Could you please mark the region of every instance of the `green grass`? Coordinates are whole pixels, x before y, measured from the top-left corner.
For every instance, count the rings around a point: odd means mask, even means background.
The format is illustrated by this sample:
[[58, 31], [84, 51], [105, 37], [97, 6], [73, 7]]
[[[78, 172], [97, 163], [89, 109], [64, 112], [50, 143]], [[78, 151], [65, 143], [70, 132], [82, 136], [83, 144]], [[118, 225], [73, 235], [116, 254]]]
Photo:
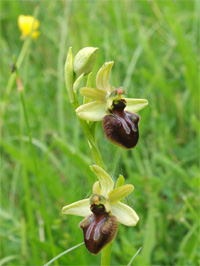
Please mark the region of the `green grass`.
[[[24, 96], [37, 165], [37, 175], [29, 143], [28, 134], [20, 99], [15, 81], [6, 97], [6, 88], [11, 75], [10, 64], [14, 55], [18, 58], [23, 45], [17, 25], [17, 19], [20, 14], [32, 15], [37, 2], [33, 1], [8, 1], [2, 0], [1, 8], [1, 102], [5, 109], [1, 136], [1, 208], [0, 212], [1, 226], [1, 254], [0, 265], [43, 265], [56, 255], [74, 246], [83, 241], [82, 231], [77, 227], [82, 218], [61, 215], [61, 209], [65, 204], [90, 196], [95, 178], [88, 166], [94, 164], [88, 145], [68, 98], [64, 83], [63, 69], [68, 48], [72, 45], [74, 54], [84, 46], [100, 47], [94, 69], [92, 81], [95, 87], [95, 74], [105, 61], [115, 61], [111, 76], [111, 83], [116, 87], [125, 86], [129, 97], [149, 99], [149, 106], [140, 112], [140, 141], [135, 149], [128, 151], [120, 150], [107, 141], [103, 132], [101, 122], [97, 124], [97, 139], [99, 148], [108, 171], [115, 180], [121, 172], [125, 177], [125, 182], [134, 184], [135, 190], [127, 199], [127, 203], [135, 209], [141, 219], [136, 227], [131, 228], [120, 225], [111, 257], [111, 265], [127, 265], [138, 249], [142, 248], [132, 265], [166, 265], [189, 266], [200, 265], [199, 218], [199, 76], [198, 68], [199, 60], [199, 1], [39, 1], [38, 16], [41, 34], [37, 41], [31, 41], [19, 70], [24, 87]], [[83, 245], [57, 260], [58, 265], [100, 265], [100, 255], [94, 256], [88, 253]]]

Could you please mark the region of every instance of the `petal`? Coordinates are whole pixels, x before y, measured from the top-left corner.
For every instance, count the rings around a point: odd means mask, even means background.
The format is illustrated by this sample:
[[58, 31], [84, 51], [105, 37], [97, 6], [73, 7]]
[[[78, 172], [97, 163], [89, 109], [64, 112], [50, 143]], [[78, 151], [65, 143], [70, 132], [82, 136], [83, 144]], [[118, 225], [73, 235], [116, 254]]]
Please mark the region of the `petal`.
[[106, 104], [102, 104], [98, 103], [96, 101], [94, 102], [89, 103], [79, 106], [76, 110], [77, 115], [82, 119], [90, 121], [98, 121], [102, 120], [105, 115], [106, 115]]
[[114, 185], [114, 183], [112, 179], [109, 174], [100, 167], [96, 165], [92, 165], [94, 166], [90, 166], [91, 169], [96, 175], [99, 179], [100, 181], [102, 191], [102, 195], [105, 196], [107, 196], [108, 192], [112, 190]]
[[99, 103], [105, 103], [106, 99], [106, 92], [103, 90], [98, 89], [94, 88], [84, 87], [80, 89], [80, 94], [89, 99], [92, 99], [98, 102]]
[[137, 99], [129, 98], [125, 98], [125, 99], [127, 103], [126, 107], [125, 108], [126, 111], [129, 111], [134, 113], [137, 112], [142, 109], [148, 105], [148, 101], [145, 99]]
[[112, 62], [106, 62], [99, 70], [96, 77], [96, 85], [98, 89], [105, 90], [106, 92], [110, 92], [110, 74], [112, 67], [114, 63], [114, 61], [110, 61]]
[[62, 213], [65, 214], [69, 214], [78, 216], [82, 216], [85, 217], [91, 214], [89, 199], [83, 199], [85, 200], [81, 200], [73, 203], [69, 205], [63, 207], [62, 209]]
[[102, 194], [102, 193], [99, 183], [99, 181], [96, 181], [93, 186], [93, 194], [103, 195]]
[[138, 215], [136, 213], [132, 208], [125, 204], [120, 202], [115, 203], [117, 204], [111, 204], [111, 210], [113, 215], [116, 216], [117, 220], [121, 223], [127, 226], [135, 226], [137, 223], [139, 219]]
[[26, 16], [26, 22], [29, 26], [30, 24], [30, 30], [32, 27], [33, 30], [37, 30], [39, 27], [39, 21], [32, 16]]
[[108, 197], [111, 204], [113, 204], [119, 201], [128, 195], [134, 190], [134, 186], [130, 184], [126, 184], [128, 185], [124, 185], [117, 188], [109, 192]]
[[32, 34], [32, 38], [35, 39], [37, 39], [40, 34], [40, 32], [38, 31], [34, 31]]
[[81, 81], [83, 78], [84, 77], [84, 73], [82, 73], [75, 81], [73, 85], [73, 89], [74, 93], [76, 93]]
[[73, 67], [73, 58], [72, 47], [69, 47], [68, 53], [67, 56], [65, 63], [64, 69], [65, 83], [66, 87], [70, 102], [73, 103], [75, 100], [73, 89], [73, 78], [74, 74]]
[[23, 26], [25, 22], [26, 19], [24, 15], [20, 15], [18, 18], [18, 26], [21, 31], [23, 31]]
[[115, 188], [116, 187], [117, 188], [123, 185], [125, 180], [125, 177], [124, 179], [123, 175], [120, 174], [117, 180]]

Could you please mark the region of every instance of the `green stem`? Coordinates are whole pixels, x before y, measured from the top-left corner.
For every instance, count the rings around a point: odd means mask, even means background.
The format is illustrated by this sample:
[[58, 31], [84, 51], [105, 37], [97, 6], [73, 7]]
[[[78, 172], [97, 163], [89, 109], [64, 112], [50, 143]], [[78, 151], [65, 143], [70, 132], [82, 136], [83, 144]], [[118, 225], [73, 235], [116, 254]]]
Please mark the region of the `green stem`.
[[[105, 168], [101, 155], [99, 151], [96, 143], [93, 136], [88, 124], [85, 120], [79, 119], [80, 123], [85, 134], [87, 138], [89, 143], [90, 149], [92, 153], [96, 164], [104, 169], [106, 169]], [[109, 266], [110, 264], [111, 254], [111, 250], [113, 245], [113, 241], [110, 243], [102, 250], [101, 255], [101, 266]], [[76, 100], [72, 103], [75, 110], [79, 105], [77, 100]]]
[[[77, 98], [76, 93], [79, 83], [77, 84], [77, 88], [74, 88], [74, 81], [73, 62], [73, 58], [72, 49], [70, 46], [68, 53], [65, 65], [65, 78], [66, 86], [70, 101], [73, 106], [75, 110], [79, 107], [78, 99]], [[86, 121], [79, 118], [80, 123], [89, 143], [89, 146], [94, 158], [96, 164], [104, 169], [105, 169], [105, 167], [100, 153], [97, 146], [95, 138], [95, 132], [89, 125]], [[112, 246], [112, 242], [111, 242], [104, 248], [101, 254], [101, 265], [108, 266], [110, 265], [111, 250]], [[87, 84], [88, 86], [90, 82], [90, 78], [89, 77]]]
[[61, 30], [60, 34], [61, 38], [60, 39], [58, 61], [58, 72], [57, 87], [58, 91], [57, 96], [58, 115], [59, 129], [60, 133], [63, 139], [65, 137], [64, 122], [65, 122], [64, 115], [64, 103], [63, 98], [64, 100], [63, 93], [63, 83], [64, 79], [63, 72], [63, 63], [65, 55], [65, 45], [67, 37], [68, 29], [68, 23], [67, 19], [69, 18], [69, 7], [70, 3], [68, 4], [66, 3], [65, 5], [64, 14], [62, 22]]
[[[4, 117], [6, 108], [8, 101], [9, 96], [14, 83], [16, 78], [16, 72], [15, 72], [11, 74], [8, 82], [2, 102], [1, 111], [0, 129], [0, 136], [1, 136], [3, 124]], [[32, 40], [31, 36], [28, 36], [26, 40], [24, 42], [16, 64], [18, 69], [19, 69], [21, 65], [28, 50]], [[33, 17], [34, 16], [36, 19], [39, 11], [39, 7], [37, 6], [34, 11]]]
[[101, 266], [110, 266], [111, 251], [113, 244], [114, 241], [110, 242], [106, 247], [105, 246], [101, 253]]
[[[1, 134], [3, 123], [3, 121], [7, 104], [8, 103], [8, 99], [12, 88], [16, 78], [16, 74], [15, 72], [11, 74], [8, 82], [2, 102], [1, 111], [1, 117], [0, 132]], [[25, 56], [30, 45], [30, 38], [27, 38], [24, 42], [24, 43], [17, 61], [17, 64], [18, 68], [20, 67], [23, 60]]]
[[[47, 233], [49, 238], [52, 254], [54, 258], [56, 254], [54, 247], [54, 243], [50, 227], [49, 219], [47, 214], [46, 209], [45, 202], [42, 189], [42, 185], [40, 173], [39, 174], [38, 168], [36, 156], [35, 151], [33, 146], [31, 130], [30, 129], [27, 111], [23, 93], [23, 89], [21, 89], [19, 90], [20, 94], [20, 98], [24, 114], [25, 122], [29, 138], [29, 141], [31, 152], [32, 157], [35, 171], [35, 174], [37, 178], [38, 183], [39, 195], [40, 193], [41, 206], [43, 215], [46, 225]], [[59, 265], [57, 264], [59, 263], [55, 262], [56, 265]]]
[[30, 243], [32, 251], [33, 259], [34, 264], [37, 265], [39, 264], [39, 260], [37, 254], [37, 249], [35, 243], [32, 238], [34, 235], [35, 229], [36, 231], [35, 226], [32, 208], [31, 203], [30, 189], [29, 180], [27, 174], [25, 160], [23, 152], [24, 151], [24, 147], [22, 139], [23, 133], [23, 127], [22, 106], [20, 109], [20, 146], [23, 162], [23, 179], [25, 195], [26, 202], [25, 200], [26, 207], [26, 211], [30, 233]]
[[[98, 147], [94, 138], [89, 127], [88, 123], [86, 121], [79, 118], [80, 123], [83, 130], [86, 136], [89, 143], [89, 146], [94, 158], [96, 164], [104, 169], [105, 169], [105, 167], [100, 153]], [[76, 100], [72, 103], [74, 107], [74, 109], [78, 108], [79, 105], [77, 100]]]

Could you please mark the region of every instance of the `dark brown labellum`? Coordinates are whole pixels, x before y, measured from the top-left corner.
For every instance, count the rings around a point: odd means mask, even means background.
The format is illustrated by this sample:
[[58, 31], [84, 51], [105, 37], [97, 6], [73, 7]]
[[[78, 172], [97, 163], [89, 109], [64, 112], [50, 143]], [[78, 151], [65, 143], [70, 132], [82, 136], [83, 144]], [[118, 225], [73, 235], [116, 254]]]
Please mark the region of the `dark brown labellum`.
[[118, 224], [116, 217], [105, 212], [105, 207], [102, 205], [96, 205], [94, 204], [90, 206], [93, 213], [94, 214], [92, 214], [84, 219], [79, 225], [82, 230], [83, 230], [84, 236], [84, 240], [86, 247], [88, 251], [94, 254], [96, 254], [100, 252], [103, 247], [111, 241], [115, 236], [117, 232], [117, 228]]
[[103, 119], [103, 126], [106, 137], [112, 142], [117, 145], [128, 149], [132, 148], [136, 146], [139, 139], [139, 134], [138, 125], [140, 118], [138, 115], [130, 112], [124, 111], [124, 109], [126, 105], [124, 100], [119, 100], [121, 101], [113, 101], [113, 108], [114, 109], [110, 110], [110, 114], [105, 116]]

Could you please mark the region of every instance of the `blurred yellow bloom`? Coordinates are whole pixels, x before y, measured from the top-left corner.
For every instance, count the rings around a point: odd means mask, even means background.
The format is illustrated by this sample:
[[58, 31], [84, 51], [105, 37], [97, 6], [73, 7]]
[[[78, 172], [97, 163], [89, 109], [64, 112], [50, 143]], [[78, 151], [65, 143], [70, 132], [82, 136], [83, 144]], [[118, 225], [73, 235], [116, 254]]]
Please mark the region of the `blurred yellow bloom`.
[[22, 33], [22, 34], [21, 38], [24, 39], [31, 34], [31, 36], [33, 39], [37, 39], [40, 33], [38, 30], [39, 26], [39, 21], [32, 16], [28, 16], [20, 15], [18, 18], [18, 26]]

